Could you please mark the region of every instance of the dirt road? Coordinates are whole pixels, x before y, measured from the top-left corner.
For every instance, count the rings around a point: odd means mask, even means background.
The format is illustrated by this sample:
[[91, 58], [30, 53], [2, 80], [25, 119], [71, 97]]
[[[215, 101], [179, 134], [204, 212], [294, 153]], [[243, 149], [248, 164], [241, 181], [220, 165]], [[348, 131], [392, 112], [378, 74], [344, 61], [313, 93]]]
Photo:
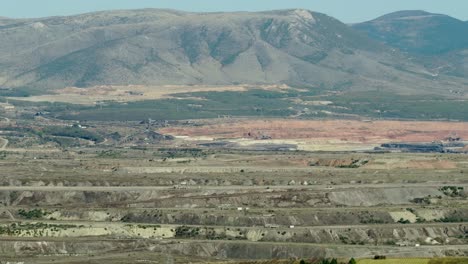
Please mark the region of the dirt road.
[[[0, 191], [76, 191], [99, 192], [110, 192], [135, 191], [182, 190], [211, 190], [215, 191], [234, 190], [325, 190], [358, 189], [362, 188], [367, 189], [372, 188], [377, 189], [400, 188], [439, 188], [446, 185], [442, 183], [420, 183], [418, 184], [348, 184], [332, 186], [326, 185], [293, 186], [288, 185], [276, 186], [185, 186], [181, 187], [171, 186], [93, 186], [0, 186]], [[454, 185], [458, 186], [468, 188], [468, 184], [458, 183]]]
[[0, 150], [5, 150], [9, 143], [9, 142], [8, 140], [4, 138], [0, 138], [0, 142], [1, 140], [2, 142], [0, 145]]

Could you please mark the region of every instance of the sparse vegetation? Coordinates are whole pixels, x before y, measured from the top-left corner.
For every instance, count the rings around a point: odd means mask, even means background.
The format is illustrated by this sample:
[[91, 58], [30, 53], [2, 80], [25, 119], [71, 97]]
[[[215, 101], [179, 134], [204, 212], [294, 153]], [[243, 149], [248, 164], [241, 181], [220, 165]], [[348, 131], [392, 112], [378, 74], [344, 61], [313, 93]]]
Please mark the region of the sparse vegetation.
[[431, 198], [429, 197], [424, 197], [420, 198], [416, 198], [412, 199], [411, 203], [412, 202], [416, 204], [423, 204], [427, 205], [431, 204]]
[[398, 223], [403, 224], [410, 224], [411, 222], [407, 219], [400, 218], [398, 221]]
[[23, 209], [19, 209], [18, 212], [19, 215], [27, 219], [39, 219], [49, 214], [49, 213], [40, 209], [34, 209], [27, 211]]
[[96, 133], [81, 128], [76, 125], [69, 127], [50, 126], [43, 129], [42, 133], [49, 135], [64, 137], [77, 138], [79, 138], [96, 142], [102, 142], [104, 138]]
[[441, 187], [440, 190], [441, 191], [445, 194], [443, 195], [454, 197], [462, 197], [466, 196], [466, 193], [464, 191], [464, 187], [450, 186], [443, 186], [445, 187]]
[[200, 233], [200, 228], [196, 227], [180, 226], [175, 229], [175, 236], [178, 238], [190, 238], [197, 237]]

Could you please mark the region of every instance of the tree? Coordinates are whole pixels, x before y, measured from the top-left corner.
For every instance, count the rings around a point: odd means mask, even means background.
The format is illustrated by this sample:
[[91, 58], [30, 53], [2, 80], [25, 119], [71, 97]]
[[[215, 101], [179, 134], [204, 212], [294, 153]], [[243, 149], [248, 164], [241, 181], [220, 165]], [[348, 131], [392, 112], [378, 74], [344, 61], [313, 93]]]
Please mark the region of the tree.
[[305, 260], [302, 259], [300, 262], [300, 264], [306, 264]]
[[338, 264], [337, 258], [336, 260], [335, 258], [331, 260], [330, 264]]
[[357, 261], [353, 258], [351, 258], [348, 263], [349, 264], [357, 264]]

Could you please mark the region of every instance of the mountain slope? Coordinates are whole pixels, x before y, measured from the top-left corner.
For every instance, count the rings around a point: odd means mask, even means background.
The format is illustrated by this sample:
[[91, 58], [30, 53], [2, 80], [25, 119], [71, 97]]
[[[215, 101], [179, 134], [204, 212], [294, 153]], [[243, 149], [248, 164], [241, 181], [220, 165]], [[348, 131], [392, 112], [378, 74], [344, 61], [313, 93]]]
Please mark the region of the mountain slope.
[[445, 15], [428, 13], [423, 11], [401, 11], [382, 16], [374, 20], [367, 22], [353, 25], [354, 28], [366, 34], [370, 37], [386, 44], [407, 52], [414, 57], [415, 61], [419, 62], [436, 74], [446, 74], [453, 75], [465, 78], [468, 77], [468, 23]]
[[385, 89], [391, 91], [417, 94], [422, 92], [440, 94], [445, 94], [444, 83], [459, 83], [441, 76], [435, 82], [432, 74], [423, 67], [407, 61], [404, 56], [367, 37], [335, 19], [322, 14], [303, 10], [285, 10], [255, 13], [188, 13], [169, 10], [146, 9], [142, 10], [102, 12], [67, 17], [21, 20], [5, 20], [0, 29], [0, 86], [34, 88], [43, 91], [71, 86], [88, 87], [99, 85], [124, 85], [133, 84], [150, 85], [173, 84], [272, 84], [285, 83], [295, 86], [320, 87], [332, 87], [362, 90]]
[[468, 47], [468, 23], [462, 21], [445, 15], [428, 13], [423, 11], [400, 11], [383, 16], [371, 21], [353, 25], [353, 27], [366, 33], [373, 38], [405, 51], [428, 55], [440, 54]]

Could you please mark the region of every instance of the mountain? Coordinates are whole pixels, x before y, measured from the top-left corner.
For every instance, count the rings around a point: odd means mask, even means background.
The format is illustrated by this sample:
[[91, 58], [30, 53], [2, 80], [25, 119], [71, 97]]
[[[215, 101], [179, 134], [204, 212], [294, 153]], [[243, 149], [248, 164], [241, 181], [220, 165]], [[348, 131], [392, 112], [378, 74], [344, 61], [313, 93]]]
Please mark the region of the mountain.
[[171, 10], [146, 9], [138, 10], [98, 12], [74, 16], [16, 20], [12, 19], [2, 20], [0, 28], [0, 87], [28, 89], [42, 91], [67, 87], [89, 87], [104, 85], [214, 84], [218, 85], [242, 83], [249, 84], [273, 84], [284, 83], [294, 86], [317, 87], [333, 87], [337, 89], [375, 90], [382, 89], [388, 91], [417, 94], [422, 93], [445, 94], [449, 90], [445, 88], [448, 82], [463, 86], [460, 82], [441, 75], [435, 80], [434, 75], [423, 67], [410, 61], [402, 54], [372, 39], [329, 16], [305, 10], [284, 10], [252, 13], [246, 12], [224, 13], [188, 13]]
[[413, 56], [414, 61], [423, 65], [432, 72], [436, 74], [445, 74], [457, 76], [465, 78], [468, 77], [468, 22], [459, 20], [446, 15], [429, 13], [424, 11], [401, 11], [388, 14], [371, 21], [353, 25], [353, 28], [358, 30], [366, 34], [370, 37], [376, 40], [406, 52]]
[[353, 25], [354, 28], [364, 32], [370, 37], [407, 52], [428, 55], [434, 55], [441, 54], [468, 47], [468, 23], [446, 15], [429, 13], [424, 11], [401, 11], [388, 14], [371, 21]]

